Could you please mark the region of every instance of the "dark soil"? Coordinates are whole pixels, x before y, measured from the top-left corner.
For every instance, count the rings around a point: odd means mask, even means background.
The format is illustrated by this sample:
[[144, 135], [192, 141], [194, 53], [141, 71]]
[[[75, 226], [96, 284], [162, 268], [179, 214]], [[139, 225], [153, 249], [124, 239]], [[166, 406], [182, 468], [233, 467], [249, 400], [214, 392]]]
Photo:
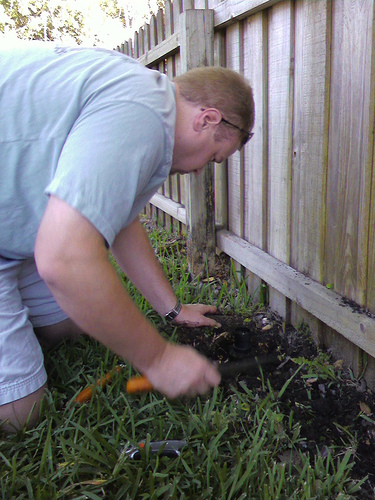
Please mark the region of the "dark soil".
[[[190, 328], [178, 326], [177, 333], [179, 342], [191, 345], [210, 359], [223, 363], [253, 358], [263, 359], [267, 354], [277, 358], [277, 362], [262, 367], [263, 374], [269, 381], [274, 393], [280, 391], [289, 379], [289, 384], [279, 401], [283, 414], [294, 413], [294, 420], [301, 424], [301, 441], [299, 445], [301, 450], [313, 457], [319, 450], [322, 455], [343, 451], [351, 447], [355, 453], [354, 458], [355, 465], [351, 472], [352, 479], [360, 480], [366, 479], [356, 497], [362, 500], [375, 500], [375, 395], [366, 385], [364, 379], [356, 380], [349, 369], [344, 369], [340, 360], [333, 361], [327, 353], [320, 351], [309, 336], [307, 331], [297, 330], [291, 326], [286, 327], [275, 313], [264, 308], [249, 319], [238, 315], [229, 314], [213, 316], [222, 326], [216, 329], [208, 328]], [[259, 369], [222, 379], [222, 386], [230, 394], [234, 387], [239, 391], [244, 384], [261, 395], [263, 389]], [[215, 261], [215, 278], [229, 282], [229, 258], [222, 253]], [[249, 350], [245, 352], [235, 348], [243, 339], [239, 330], [248, 331]], [[313, 364], [317, 359], [323, 360], [327, 370], [327, 377], [320, 368], [318, 377], [314, 376]], [[343, 306], [352, 307], [353, 311], [373, 315], [350, 301], [342, 299]], [[177, 242], [180, 249], [184, 247], [184, 239], [178, 236], [171, 240], [173, 244]], [[145, 225], [148, 230], [155, 227], [154, 221], [146, 220]], [[172, 325], [170, 331], [171, 336], [177, 325]], [[296, 375], [304, 359], [306, 362]], [[163, 330], [168, 333], [169, 327]]]
[[[256, 314], [251, 320], [235, 315], [216, 315], [215, 319], [223, 325], [219, 329], [178, 327], [177, 334], [180, 342], [194, 346], [198, 351], [210, 358], [221, 363], [237, 361], [256, 356], [261, 357], [270, 354], [277, 358], [276, 363], [262, 368], [276, 394], [294, 374], [302, 362], [292, 361], [305, 358], [307, 362], [289, 384], [280, 401], [281, 409], [285, 415], [294, 412], [294, 420], [301, 423], [301, 450], [314, 456], [318, 448], [322, 454], [345, 448], [352, 446], [355, 450], [355, 464], [351, 474], [352, 479], [367, 478], [357, 497], [362, 500], [375, 499], [375, 417], [372, 412], [375, 411], [375, 397], [363, 381], [356, 381], [349, 371], [343, 371], [341, 361], [332, 361], [325, 354], [325, 365], [332, 376], [307, 377], [313, 362], [320, 353], [308, 335], [291, 327], [285, 328], [279, 318], [272, 312], [266, 310]], [[233, 386], [241, 391], [241, 383], [261, 394], [262, 388], [258, 369], [250, 373], [243, 373], [231, 378], [223, 378], [222, 385], [230, 394]], [[249, 351], [242, 351], [235, 347], [244, 343], [244, 336], [249, 338]]]

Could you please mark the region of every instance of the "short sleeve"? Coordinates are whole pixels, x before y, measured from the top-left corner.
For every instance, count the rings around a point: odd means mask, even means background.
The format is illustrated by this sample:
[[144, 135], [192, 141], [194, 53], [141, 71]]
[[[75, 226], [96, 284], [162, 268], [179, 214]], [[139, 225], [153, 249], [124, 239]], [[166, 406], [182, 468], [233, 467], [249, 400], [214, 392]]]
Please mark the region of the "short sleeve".
[[154, 111], [142, 104], [125, 101], [117, 102], [102, 101], [88, 104], [82, 111], [69, 134], [62, 150], [54, 178], [47, 188], [45, 193], [55, 195], [76, 209], [94, 225], [111, 246], [119, 231], [130, 223], [142, 209], [153, 194], [168, 176], [172, 158], [172, 146], [167, 139], [162, 121]]

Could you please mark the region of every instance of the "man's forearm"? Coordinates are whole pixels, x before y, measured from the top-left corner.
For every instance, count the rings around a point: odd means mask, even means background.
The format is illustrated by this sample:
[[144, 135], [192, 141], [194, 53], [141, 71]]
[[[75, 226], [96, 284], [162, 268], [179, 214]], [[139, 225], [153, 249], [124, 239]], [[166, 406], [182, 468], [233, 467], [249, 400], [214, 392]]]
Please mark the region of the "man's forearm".
[[50, 201], [38, 234], [35, 251], [35, 256], [39, 273], [46, 282], [60, 305], [74, 322], [83, 330], [104, 344], [120, 356], [126, 358], [142, 371], [157, 357], [162, 354], [166, 343], [154, 327], [148, 322], [129, 297], [108, 259], [102, 238], [89, 222], [64, 203], [55, 198]]
[[150, 303], [159, 314], [163, 315], [170, 311], [174, 306], [176, 302], [176, 297], [172, 287], [158, 261], [151, 245], [147, 233], [137, 218], [132, 224], [123, 230], [121, 232], [116, 239], [112, 248], [113, 254], [117, 262], [127, 276]]

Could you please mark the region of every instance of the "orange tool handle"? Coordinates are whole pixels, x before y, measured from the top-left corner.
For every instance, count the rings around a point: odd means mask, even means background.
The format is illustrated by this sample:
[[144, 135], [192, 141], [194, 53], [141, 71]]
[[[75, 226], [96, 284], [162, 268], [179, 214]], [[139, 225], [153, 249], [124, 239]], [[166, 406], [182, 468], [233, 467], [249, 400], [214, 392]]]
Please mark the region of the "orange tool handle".
[[[75, 402], [80, 403], [84, 403], [89, 401], [92, 397], [93, 393], [95, 389], [95, 386], [89, 386], [81, 391], [75, 399]], [[121, 371], [122, 367], [118, 365], [114, 367], [114, 369], [96, 382], [96, 386], [103, 388], [109, 383], [111, 382], [114, 374]]]
[[132, 394], [140, 392], [146, 392], [151, 391], [154, 389], [152, 385], [147, 378], [148, 377], [142, 376], [135, 376], [131, 378], [130, 378], [127, 383], [126, 389], [129, 394]]

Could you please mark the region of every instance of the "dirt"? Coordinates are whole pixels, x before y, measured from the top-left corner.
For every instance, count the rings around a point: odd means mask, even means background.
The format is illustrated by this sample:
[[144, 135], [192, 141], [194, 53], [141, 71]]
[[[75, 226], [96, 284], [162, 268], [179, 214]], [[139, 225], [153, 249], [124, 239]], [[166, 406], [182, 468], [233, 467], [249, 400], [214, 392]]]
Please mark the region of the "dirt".
[[[278, 393], [289, 380], [287, 388], [279, 399], [280, 409], [285, 414], [294, 413], [294, 421], [298, 421], [301, 426], [299, 449], [313, 458], [318, 449], [323, 456], [329, 453], [345, 452], [348, 447], [353, 448], [355, 465], [351, 471], [351, 478], [359, 480], [366, 478], [356, 498], [363, 500], [373, 500], [375, 496], [375, 395], [366, 385], [364, 379], [356, 380], [349, 369], [343, 367], [342, 360], [332, 360], [328, 354], [320, 351], [309, 336], [308, 332], [285, 325], [273, 311], [264, 308], [249, 318], [228, 313], [213, 316], [222, 326], [218, 328], [186, 328], [179, 326], [177, 332], [179, 342], [194, 346], [200, 352], [212, 360], [222, 363], [245, 360], [253, 357], [276, 356], [278, 361], [262, 368], [264, 375], [269, 381], [274, 393]], [[234, 377], [223, 377], [222, 388], [230, 394], [233, 389], [240, 390], [243, 384], [262, 395], [263, 391], [258, 369], [249, 373], [242, 373]], [[215, 279], [230, 282], [230, 259], [222, 254], [215, 259]], [[342, 299], [342, 305], [372, 317], [371, 313], [346, 299]], [[174, 234], [167, 246], [177, 244], [180, 251], [184, 252], [184, 239]], [[246, 330], [249, 348], [246, 352], [235, 348], [244, 341], [240, 330]], [[315, 376], [314, 364], [318, 360], [323, 361], [324, 370], [319, 368], [319, 378]], [[145, 220], [146, 229], [155, 228], [155, 224], [149, 220]], [[170, 325], [170, 335], [174, 332], [176, 325]]]
[[[216, 315], [215, 319], [223, 325], [219, 329], [178, 327], [178, 338], [180, 342], [194, 346], [197, 350], [213, 360], [223, 363], [242, 360], [257, 356], [275, 355], [277, 361], [268, 366], [264, 366], [263, 371], [275, 393], [281, 390], [286, 382], [291, 379], [290, 383], [280, 399], [281, 411], [286, 414], [294, 413], [294, 419], [301, 423], [301, 441], [299, 445], [302, 451], [313, 456], [318, 448], [323, 455], [343, 449], [343, 442], [347, 443], [355, 449], [355, 465], [350, 476], [354, 479], [367, 478], [357, 498], [363, 500], [375, 498], [375, 414], [375, 398], [364, 382], [355, 380], [350, 371], [344, 371], [340, 360], [332, 361], [327, 354], [323, 354], [324, 365], [328, 376], [323, 375], [318, 378], [314, 376], [314, 360], [322, 359], [322, 355], [307, 334], [290, 327], [285, 328], [279, 317], [271, 311], [264, 309], [250, 319], [235, 315]], [[241, 391], [242, 383], [261, 394], [262, 388], [258, 369], [250, 374], [242, 373], [235, 377], [223, 378], [222, 383], [223, 388], [230, 393], [234, 387]], [[300, 358], [305, 358], [305, 363], [296, 376], [293, 377], [303, 362]], [[246, 348], [245, 341], [248, 341], [247, 351], [238, 348]], [[355, 438], [350, 440], [350, 435]]]

